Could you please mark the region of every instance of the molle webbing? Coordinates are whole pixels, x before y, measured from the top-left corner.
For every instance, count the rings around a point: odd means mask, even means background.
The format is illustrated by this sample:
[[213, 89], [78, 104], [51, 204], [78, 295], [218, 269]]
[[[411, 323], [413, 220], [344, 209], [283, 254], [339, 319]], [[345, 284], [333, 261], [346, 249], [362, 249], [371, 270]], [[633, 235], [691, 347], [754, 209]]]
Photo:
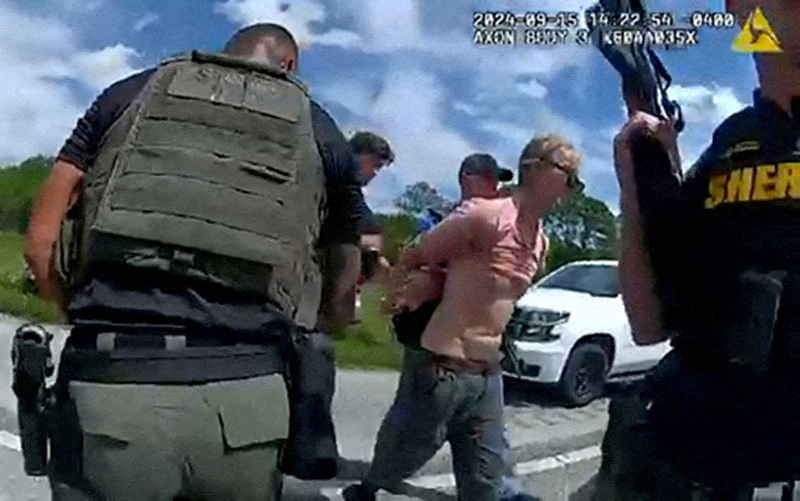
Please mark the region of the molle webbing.
[[319, 233], [324, 192], [324, 176], [313, 133], [309, 100], [306, 89], [292, 77], [262, 64], [221, 55], [195, 52], [190, 56], [162, 62], [135, 101], [106, 133], [96, 162], [85, 179], [83, 254], [82, 264], [109, 263], [164, 271], [240, 290], [260, 292], [275, 299], [291, 317], [318, 308], [318, 270], [312, 250]]

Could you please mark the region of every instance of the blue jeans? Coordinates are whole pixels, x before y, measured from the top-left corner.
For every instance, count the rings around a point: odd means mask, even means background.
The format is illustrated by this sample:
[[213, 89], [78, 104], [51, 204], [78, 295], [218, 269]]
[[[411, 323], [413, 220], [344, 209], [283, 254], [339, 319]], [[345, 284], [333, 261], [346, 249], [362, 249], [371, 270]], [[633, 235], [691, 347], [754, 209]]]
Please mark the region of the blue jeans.
[[502, 438], [502, 388], [495, 374], [473, 374], [443, 368], [434, 363], [427, 352], [406, 348], [403, 366], [395, 400], [383, 421], [379, 430], [372, 463], [363, 484], [396, 493], [400, 491], [402, 481], [410, 477], [432, 457], [446, 441], [450, 443], [459, 501], [498, 501], [503, 464], [501, 456]]
[[[522, 496], [527, 496], [523, 489], [521, 484], [518, 479], [513, 476], [513, 464], [510, 455], [510, 445], [507, 438], [505, 425], [502, 421], [500, 425], [502, 429], [498, 432], [486, 434], [490, 437], [500, 438], [500, 443], [495, 444], [491, 447], [500, 449], [503, 462], [503, 475], [499, 494], [500, 501], [507, 501], [519, 499]], [[497, 377], [496, 383], [490, 386], [499, 390], [499, 399], [503, 402], [503, 380], [502, 373], [492, 377]]]

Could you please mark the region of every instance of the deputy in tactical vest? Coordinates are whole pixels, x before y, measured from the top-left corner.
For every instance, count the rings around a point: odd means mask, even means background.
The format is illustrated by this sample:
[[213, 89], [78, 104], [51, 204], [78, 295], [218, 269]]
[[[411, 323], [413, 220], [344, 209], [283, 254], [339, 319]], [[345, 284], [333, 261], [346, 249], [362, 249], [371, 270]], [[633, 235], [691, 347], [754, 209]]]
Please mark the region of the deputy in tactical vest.
[[[739, 15], [741, 26], [759, 6], [780, 40], [782, 52], [754, 54], [760, 82], [752, 105], [726, 119], [714, 133], [712, 143], [686, 175], [658, 193], [638, 192], [634, 180], [630, 141], [643, 133], [658, 138], [677, 163], [677, 146], [673, 127], [643, 113], [632, 116], [615, 140], [615, 160], [621, 188], [621, 211], [624, 217], [620, 273], [623, 295], [634, 338], [638, 344], [654, 344], [673, 336], [674, 350], [662, 360], [645, 383], [640, 404], [613, 409], [604, 450], [608, 458], [597, 499], [750, 499], [755, 486], [796, 478], [800, 471], [800, 277], [800, 32], [800, 9], [794, 0], [727, 0], [727, 9]], [[668, 231], [672, 242], [667, 252], [669, 272], [657, 275], [671, 278], [671, 283], [656, 284], [645, 247], [639, 202], [659, 200], [662, 210], [652, 216], [660, 231]], [[675, 304], [665, 304], [655, 287], [675, 289]]]
[[245, 28], [232, 37], [221, 54], [196, 52], [169, 60], [108, 87], [84, 115], [62, 149], [33, 209], [25, 254], [42, 294], [61, 303], [73, 328], [62, 355], [57, 384], [49, 468], [54, 499], [73, 499], [78, 494], [101, 499], [279, 499], [282, 482], [278, 462], [289, 431], [289, 402], [284, 378], [294, 335], [337, 326], [337, 317], [319, 319], [322, 278], [353, 284], [358, 277], [320, 268], [317, 253], [358, 246], [358, 210], [363, 204], [357, 165], [346, 141], [331, 118], [309, 98], [308, 91], [295, 76], [299, 50], [291, 34], [279, 25], [261, 24]]

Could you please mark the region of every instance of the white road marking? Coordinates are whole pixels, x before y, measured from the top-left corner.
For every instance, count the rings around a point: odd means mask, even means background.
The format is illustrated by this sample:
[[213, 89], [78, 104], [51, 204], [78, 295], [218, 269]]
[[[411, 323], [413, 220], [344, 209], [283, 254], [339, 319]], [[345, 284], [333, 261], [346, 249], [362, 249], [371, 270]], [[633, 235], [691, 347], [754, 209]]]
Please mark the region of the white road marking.
[[0, 430], [0, 445], [18, 452], [21, 452], [21, 445], [20, 438], [16, 435], [13, 434], [6, 431]]
[[573, 451], [566, 453], [540, 459], [517, 464], [513, 468], [517, 476], [523, 476], [546, 471], [554, 469], [578, 462], [591, 460], [601, 457], [601, 452], [599, 446], [591, 446], [586, 448]]
[[[598, 445], [585, 448], [566, 453], [517, 464], [514, 468], [515, 474], [519, 476], [530, 475], [564, 467], [570, 464], [596, 459], [602, 455]], [[455, 487], [455, 481], [452, 473], [411, 478], [406, 483], [425, 489], [441, 490]], [[330, 500], [341, 500], [342, 488], [324, 488], [319, 492]]]
[[320, 495], [324, 496], [330, 500], [342, 500], [342, 492], [343, 488], [335, 488], [320, 488]]

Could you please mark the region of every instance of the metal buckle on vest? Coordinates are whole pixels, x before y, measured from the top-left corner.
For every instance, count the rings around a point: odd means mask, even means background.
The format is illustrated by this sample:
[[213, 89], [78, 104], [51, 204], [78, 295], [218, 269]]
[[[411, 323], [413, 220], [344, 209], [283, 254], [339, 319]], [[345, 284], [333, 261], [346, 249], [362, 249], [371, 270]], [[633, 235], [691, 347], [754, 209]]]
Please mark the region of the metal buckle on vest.
[[172, 258], [173, 262], [182, 264], [191, 267], [195, 266], [195, 261], [194, 263], [195, 255], [193, 252], [189, 252], [180, 250], [174, 250]]
[[165, 335], [164, 340], [165, 346], [163, 347], [167, 350], [175, 350], [182, 349], [186, 348], [186, 336], [182, 335]]
[[116, 334], [104, 332], [96, 335], [96, 347], [97, 351], [110, 352], [115, 349]]

